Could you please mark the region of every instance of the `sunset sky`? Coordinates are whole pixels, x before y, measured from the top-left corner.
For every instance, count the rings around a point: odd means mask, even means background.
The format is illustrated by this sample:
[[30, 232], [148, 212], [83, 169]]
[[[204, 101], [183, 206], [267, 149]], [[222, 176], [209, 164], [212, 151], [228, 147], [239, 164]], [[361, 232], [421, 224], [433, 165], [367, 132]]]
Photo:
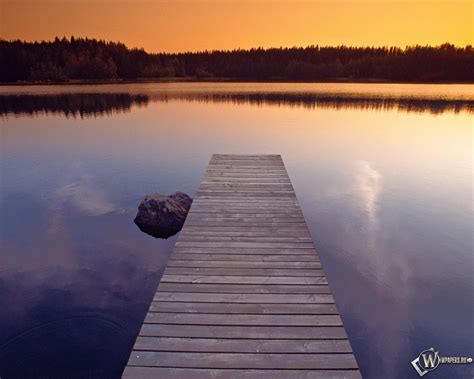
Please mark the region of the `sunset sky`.
[[473, 0], [430, 1], [390, 0], [360, 1], [355, 0], [285, 1], [260, 0], [256, 1], [202, 1], [88, 0], [0, 0], [0, 38], [7, 39], [46, 40], [64, 36], [90, 37], [123, 42], [131, 47], [139, 47], [151, 52], [171, 52], [237, 48], [321, 45], [337, 45], [341, 44], [363, 46], [430, 44], [435, 45], [447, 42], [462, 46], [473, 43]]

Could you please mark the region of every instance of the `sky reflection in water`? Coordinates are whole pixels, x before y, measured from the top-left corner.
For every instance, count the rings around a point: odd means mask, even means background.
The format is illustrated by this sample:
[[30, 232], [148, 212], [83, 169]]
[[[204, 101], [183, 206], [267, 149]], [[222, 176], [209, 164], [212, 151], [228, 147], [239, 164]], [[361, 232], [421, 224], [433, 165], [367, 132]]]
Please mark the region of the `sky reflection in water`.
[[[9, 311], [0, 313], [0, 376], [21, 372], [22, 377], [49, 371], [58, 375], [110, 377], [120, 375], [176, 237], [161, 241], [140, 232], [133, 221], [140, 198], [147, 193], [184, 191], [193, 196], [212, 153], [277, 153], [282, 154], [324, 266], [363, 374], [370, 378], [417, 378], [409, 362], [423, 350], [432, 346], [440, 350], [442, 355], [473, 355], [473, 342], [472, 173], [472, 87], [454, 86], [442, 90], [417, 86], [358, 85], [350, 97], [341, 98], [341, 93], [347, 93], [347, 84], [310, 92], [310, 85], [238, 85], [209, 85], [152, 85], [35, 87], [2, 88], [0, 97], [1, 155], [1, 216], [2, 250], [0, 257], [0, 305]], [[434, 378], [474, 376], [471, 367], [442, 366], [428, 375]]]

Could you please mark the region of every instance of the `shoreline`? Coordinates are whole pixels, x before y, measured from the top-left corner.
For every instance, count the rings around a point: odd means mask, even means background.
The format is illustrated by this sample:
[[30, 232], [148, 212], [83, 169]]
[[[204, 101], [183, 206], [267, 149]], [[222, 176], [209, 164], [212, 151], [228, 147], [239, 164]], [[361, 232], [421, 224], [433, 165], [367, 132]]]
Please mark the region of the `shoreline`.
[[0, 87], [9, 86], [36, 86], [59, 85], [94, 85], [127, 84], [167, 83], [270, 83], [319, 84], [323, 83], [346, 84], [414, 84], [427, 85], [431, 84], [458, 85], [473, 85], [474, 82], [463, 81], [393, 81], [378, 79], [362, 79], [358, 80], [346, 78], [334, 79], [315, 81], [298, 81], [274, 78], [269, 80], [258, 80], [249, 78], [248, 80], [239, 80], [231, 78], [206, 78], [183, 77], [179, 78], [164, 78], [142, 79], [133, 79], [127, 80], [123, 79], [103, 80], [82, 80], [54, 81], [38, 81], [4, 82], [0, 82]]

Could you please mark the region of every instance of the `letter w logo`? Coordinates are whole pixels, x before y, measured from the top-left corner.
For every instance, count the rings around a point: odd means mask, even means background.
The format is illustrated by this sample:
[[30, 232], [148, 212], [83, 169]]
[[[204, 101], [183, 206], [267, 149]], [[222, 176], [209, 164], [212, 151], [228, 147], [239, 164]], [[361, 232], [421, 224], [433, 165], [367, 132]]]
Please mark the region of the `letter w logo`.
[[411, 362], [412, 365], [419, 375], [421, 377], [433, 370], [437, 368], [440, 362], [439, 351], [435, 351], [434, 347], [424, 351], [416, 358]]
[[428, 369], [432, 369], [436, 367], [438, 362], [439, 351], [434, 351], [436, 352], [426, 354], [422, 354], [423, 359], [424, 363], [424, 367]]

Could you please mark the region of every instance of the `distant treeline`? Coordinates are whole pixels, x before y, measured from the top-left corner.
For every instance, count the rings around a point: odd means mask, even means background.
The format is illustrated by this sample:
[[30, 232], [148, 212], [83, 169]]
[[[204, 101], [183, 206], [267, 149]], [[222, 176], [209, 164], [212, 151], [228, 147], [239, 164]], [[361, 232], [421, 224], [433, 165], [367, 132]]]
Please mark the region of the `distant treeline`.
[[171, 78], [226, 79], [241, 81], [256, 80], [324, 81], [335, 80], [367, 80], [421, 82], [447, 81], [464, 82], [474, 82], [474, 52], [471, 46], [462, 47], [446, 44], [434, 47], [426, 46], [400, 47], [349, 47], [345, 46], [331, 47], [310, 46], [305, 48], [280, 48], [221, 51], [190, 52], [174, 54], [163, 53], [155, 54], [148, 53], [141, 49], [129, 49], [124, 44], [92, 39], [85, 39], [73, 37], [40, 42], [8, 41], [0, 40], [0, 82], [33, 81], [103, 80], [125, 80]]

